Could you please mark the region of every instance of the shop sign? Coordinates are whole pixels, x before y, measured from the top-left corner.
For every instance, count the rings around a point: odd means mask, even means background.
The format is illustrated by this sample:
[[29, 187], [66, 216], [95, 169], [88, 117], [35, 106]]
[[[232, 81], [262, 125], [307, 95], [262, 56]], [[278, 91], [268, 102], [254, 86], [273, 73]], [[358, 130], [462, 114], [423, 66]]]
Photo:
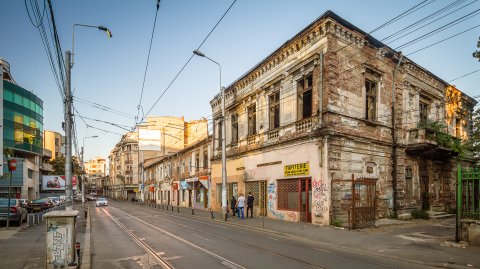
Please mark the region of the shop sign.
[[134, 188], [134, 192], [137, 193], [138, 193], [138, 188]]
[[178, 190], [178, 183], [172, 183], [172, 189], [174, 190]]
[[303, 175], [309, 175], [310, 173], [309, 168], [309, 164], [307, 161], [306, 163], [302, 163], [289, 165], [285, 165], [284, 168], [284, 175], [285, 177]]

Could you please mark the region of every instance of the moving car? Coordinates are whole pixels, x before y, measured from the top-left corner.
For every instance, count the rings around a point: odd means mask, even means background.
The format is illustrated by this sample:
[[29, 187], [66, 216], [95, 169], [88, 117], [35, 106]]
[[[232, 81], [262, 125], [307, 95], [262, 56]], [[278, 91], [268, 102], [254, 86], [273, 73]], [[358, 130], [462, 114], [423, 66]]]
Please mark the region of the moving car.
[[[0, 201], [0, 220], [6, 222], [7, 218], [11, 221], [16, 225], [18, 226], [22, 223], [20, 222], [25, 222], [27, 218], [27, 212], [19, 199], [10, 199], [10, 208], [8, 208], [8, 198], [1, 198]], [[9, 218], [8, 218], [8, 211], [10, 211], [10, 213]]]
[[108, 206], [108, 202], [106, 198], [104, 197], [99, 197], [96, 202], [96, 206], [98, 207], [99, 206]]
[[53, 204], [57, 206], [61, 204], [60, 199], [59, 197], [48, 197], [48, 198]]
[[27, 207], [27, 211], [30, 212], [36, 212], [45, 210], [50, 208], [54, 206], [53, 205], [50, 201], [49, 199], [45, 198], [44, 199], [40, 199], [34, 200], [28, 203]]

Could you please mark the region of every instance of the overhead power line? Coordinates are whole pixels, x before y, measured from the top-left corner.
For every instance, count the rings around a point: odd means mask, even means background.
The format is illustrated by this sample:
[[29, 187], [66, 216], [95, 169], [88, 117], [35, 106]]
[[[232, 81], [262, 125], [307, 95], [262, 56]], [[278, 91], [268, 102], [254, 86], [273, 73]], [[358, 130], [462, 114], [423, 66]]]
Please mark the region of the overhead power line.
[[[140, 121], [141, 122], [144, 120], [157, 104], [160, 100], [173, 84], [183, 71], [190, 62], [194, 56], [193, 52], [186, 62], [177, 73], [172, 80], [157, 99], [147, 112], [145, 114]], [[236, 2], [238, 0], [234, 0], [228, 8], [214, 26], [200, 44], [197, 48], [198, 51], [220, 23]]]
[[476, 69], [478, 70], [475, 70], [466, 74], [460, 76], [449, 81], [449, 83], [450, 83], [457, 80], [470, 75], [480, 71], [480, 69]]
[[[152, 44], [155, 31], [157, 18], [160, 5], [160, 0], [157, 0], [155, 17], [153, 25], [148, 52], [146, 64], [144, 74], [141, 91], [139, 103], [137, 106], [137, 115], [135, 118], [135, 124], [139, 123], [137, 121], [140, 113], [140, 109], [142, 109], [142, 113], [143, 113], [142, 102], [143, 95], [146, 78], [149, 62], [151, 51]], [[143, 119], [143, 114], [142, 117]]]

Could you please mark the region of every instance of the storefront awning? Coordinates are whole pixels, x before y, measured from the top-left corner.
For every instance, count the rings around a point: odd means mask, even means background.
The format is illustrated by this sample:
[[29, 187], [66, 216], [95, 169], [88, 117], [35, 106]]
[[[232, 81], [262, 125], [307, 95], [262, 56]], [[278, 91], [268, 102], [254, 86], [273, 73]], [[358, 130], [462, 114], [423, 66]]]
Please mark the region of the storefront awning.
[[180, 189], [184, 190], [189, 189], [191, 189], [191, 187], [189, 183], [185, 180], [181, 180], [183, 181], [180, 181]]

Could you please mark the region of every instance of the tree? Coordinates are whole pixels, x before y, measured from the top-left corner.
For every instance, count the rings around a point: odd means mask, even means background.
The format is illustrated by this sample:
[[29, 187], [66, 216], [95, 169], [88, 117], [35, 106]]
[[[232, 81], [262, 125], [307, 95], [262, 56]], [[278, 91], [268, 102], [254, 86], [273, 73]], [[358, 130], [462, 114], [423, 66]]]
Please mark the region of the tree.
[[474, 112], [472, 116], [472, 132], [468, 142], [469, 150], [473, 153], [475, 157], [480, 158], [480, 108], [477, 108]]
[[[480, 61], [480, 50], [476, 50], [476, 51], [473, 52], [473, 57], [476, 58]], [[479, 36], [479, 41], [477, 43], [477, 48], [478, 48], [480, 49], [480, 38]]]
[[[65, 173], [65, 157], [63, 156], [59, 156], [61, 157], [55, 158], [56, 159], [50, 161], [50, 163], [53, 167], [54, 171], [49, 174], [60, 175], [64, 175]], [[73, 175], [75, 175], [80, 176], [82, 172], [82, 167], [80, 164], [79, 160], [75, 156], [72, 158], [73, 164]]]

